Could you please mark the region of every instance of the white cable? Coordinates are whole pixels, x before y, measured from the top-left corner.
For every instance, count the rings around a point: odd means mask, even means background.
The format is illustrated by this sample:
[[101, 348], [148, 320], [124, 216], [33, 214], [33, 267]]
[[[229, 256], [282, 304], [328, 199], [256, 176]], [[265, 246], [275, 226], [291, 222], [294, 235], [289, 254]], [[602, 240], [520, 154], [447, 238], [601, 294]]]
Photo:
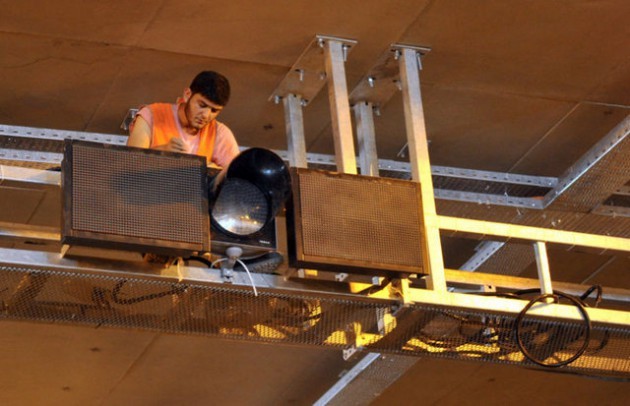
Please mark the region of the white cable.
[[[244, 262], [239, 259], [236, 259], [237, 262], [243, 266], [250, 280], [255, 296], [258, 296], [257, 290], [255, 286], [255, 284], [248, 268], [245, 264]], [[213, 268], [217, 264], [224, 261], [228, 260], [229, 258], [225, 257], [227, 258], [220, 258], [216, 260], [212, 263], [210, 267]]]
[[239, 259], [236, 259], [237, 262], [241, 264], [244, 268], [251, 282], [252, 286], [255, 296], [258, 296], [258, 294], [252, 277], [249, 270], [245, 264], [244, 262]]
[[215, 265], [226, 260], [228, 260], [227, 256], [226, 258], [220, 258], [211, 263], [210, 268], [214, 268]]

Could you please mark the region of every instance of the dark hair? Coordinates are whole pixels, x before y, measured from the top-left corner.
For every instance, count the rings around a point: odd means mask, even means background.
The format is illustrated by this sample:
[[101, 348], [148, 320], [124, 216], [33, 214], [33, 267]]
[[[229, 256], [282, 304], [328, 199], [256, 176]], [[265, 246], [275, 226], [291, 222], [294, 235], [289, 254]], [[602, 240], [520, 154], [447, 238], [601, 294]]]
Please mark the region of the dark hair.
[[190, 86], [190, 88], [193, 94], [199, 93], [212, 102], [222, 106], [226, 105], [230, 96], [230, 85], [228, 80], [225, 76], [213, 71], [202, 71], [194, 78]]

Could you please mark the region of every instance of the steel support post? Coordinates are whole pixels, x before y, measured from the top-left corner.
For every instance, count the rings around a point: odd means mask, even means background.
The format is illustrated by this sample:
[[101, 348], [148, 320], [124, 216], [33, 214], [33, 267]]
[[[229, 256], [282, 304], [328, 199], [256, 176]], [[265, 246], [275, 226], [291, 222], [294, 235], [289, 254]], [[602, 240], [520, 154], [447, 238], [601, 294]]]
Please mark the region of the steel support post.
[[287, 139], [289, 165], [294, 167], [307, 168], [307, 159], [304, 128], [303, 122], [302, 99], [299, 95], [289, 94], [282, 99], [283, 101]]
[[504, 242], [490, 241], [482, 241], [476, 250], [476, 253], [465, 263], [459, 269], [466, 271], [473, 272], [475, 271], [502, 247], [506, 244]]
[[374, 121], [373, 114], [373, 105], [369, 102], [358, 102], [353, 107], [355, 115], [356, 126], [359, 154], [359, 165], [361, 175], [372, 176], [379, 176], [379, 165], [376, 146]]
[[336, 158], [337, 170], [342, 173], [357, 174], [356, 158], [352, 133], [352, 128], [344, 62], [347, 46], [340, 41], [330, 39], [324, 41], [325, 59], [325, 67], [328, 80], [328, 84], [329, 102], [331, 110], [331, 116]]
[[538, 274], [540, 285], [542, 295], [543, 294], [552, 294], [553, 292], [552, 284], [549, 265], [547, 251], [545, 242], [538, 241], [533, 244], [535, 252]]
[[421, 96], [419, 72], [420, 68], [420, 55], [417, 50], [402, 47], [396, 50], [399, 54], [399, 64], [402, 87], [405, 119], [410, 158], [410, 164], [413, 180], [421, 183], [422, 207], [422, 214], [425, 235], [424, 262], [428, 269], [429, 273], [428, 287], [439, 292], [446, 292], [446, 285], [440, 237], [438, 228], [431, 170], [428, 151], [428, 146], [423, 107]]

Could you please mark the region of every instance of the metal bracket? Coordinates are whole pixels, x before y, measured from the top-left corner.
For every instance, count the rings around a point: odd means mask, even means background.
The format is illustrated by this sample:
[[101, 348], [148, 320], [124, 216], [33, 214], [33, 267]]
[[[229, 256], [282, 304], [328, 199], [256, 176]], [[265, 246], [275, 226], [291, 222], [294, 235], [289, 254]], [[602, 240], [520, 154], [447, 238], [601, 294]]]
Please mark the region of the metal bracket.
[[354, 40], [322, 35], [316, 35], [296, 61], [278, 86], [269, 97], [269, 101], [274, 101], [279, 98], [283, 98], [290, 94], [299, 95], [303, 101], [303, 106], [307, 106], [322, 89], [328, 78], [326, 73], [323, 46], [329, 41], [336, 41], [342, 43], [345, 57], [352, 50], [357, 41]]
[[132, 109], [129, 109], [122, 122], [120, 126], [121, 129], [128, 132], [131, 124], [134, 120], [139, 110], [140, 109], [134, 108], [130, 108]]
[[400, 54], [400, 50], [404, 48], [417, 50], [419, 56], [427, 55], [431, 48], [411, 45], [393, 44], [384, 52], [352, 91], [349, 96], [350, 104], [354, 105], [360, 102], [368, 102], [377, 107], [385, 105], [391, 98], [396, 93], [400, 90], [400, 75], [398, 58], [395, 56]]

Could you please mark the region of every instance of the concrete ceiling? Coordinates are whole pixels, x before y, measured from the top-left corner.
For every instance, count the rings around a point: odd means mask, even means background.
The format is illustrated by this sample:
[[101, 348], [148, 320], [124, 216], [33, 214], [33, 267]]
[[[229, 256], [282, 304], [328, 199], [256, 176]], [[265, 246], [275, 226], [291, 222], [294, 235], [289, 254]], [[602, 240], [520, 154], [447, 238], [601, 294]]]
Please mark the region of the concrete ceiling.
[[[0, 0], [0, 124], [122, 134], [119, 127], [129, 108], [156, 101], [174, 101], [198, 71], [211, 68], [227, 75], [232, 83], [233, 97], [221, 117], [233, 130], [241, 146], [287, 149], [282, 107], [267, 100], [316, 33], [358, 40], [346, 64], [348, 87], [352, 89], [391, 43], [408, 43], [432, 48], [424, 58], [421, 79], [432, 165], [558, 177], [630, 113], [630, 3], [626, 0], [525, 1], [407, 0], [234, 1], [183, 0], [91, 1], [79, 0]], [[311, 404], [353, 364], [342, 360], [339, 352], [321, 349], [275, 346], [141, 332], [2, 322], [0, 338], [3, 348], [2, 363], [9, 375], [0, 386], [2, 404], [108, 404]], [[422, 359], [377, 399], [374, 404], [488, 404], [521, 403], [626, 404], [630, 388], [623, 384], [496, 365]], [[630, 288], [629, 258], [618, 258], [602, 270], [607, 259], [564, 252], [552, 258], [552, 267], [569, 282], [602, 281], [605, 285]], [[406, 142], [401, 96], [392, 98], [375, 120], [379, 158], [395, 159]], [[28, 203], [17, 206], [0, 199], [1, 221], [21, 221], [47, 225], [58, 220], [40, 191], [1, 190], [4, 195]], [[334, 153], [327, 92], [322, 92], [303, 110], [308, 152]]]

